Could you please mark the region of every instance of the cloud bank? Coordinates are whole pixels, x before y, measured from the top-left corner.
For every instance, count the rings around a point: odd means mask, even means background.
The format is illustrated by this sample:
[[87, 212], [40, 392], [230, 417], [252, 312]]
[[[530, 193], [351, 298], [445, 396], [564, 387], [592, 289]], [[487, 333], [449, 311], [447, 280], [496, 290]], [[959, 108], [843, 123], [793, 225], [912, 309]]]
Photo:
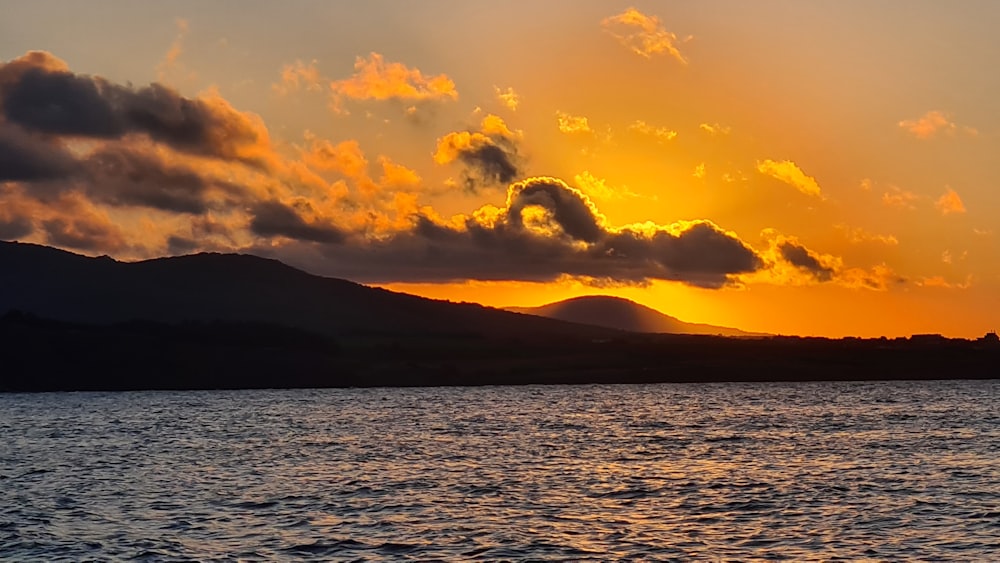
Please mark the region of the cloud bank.
[[[291, 261], [320, 273], [369, 282], [440, 282], [460, 280], [553, 281], [569, 276], [592, 284], [643, 284], [662, 279], [711, 289], [739, 285], [750, 279], [803, 283], [838, 282], [864, 274], [844, 269], [837, 258], [813, 252], [792, 238], [774, 239], [764, 251], [756, 250], [736, 234], [702, 218], [671, 223], [610, 224], [586, 192], [550, 176], [526, 177], [518, 149], [524, 135], [496, 115], [487, 114], [476, 128], [443, 134], [428, 157], [440, 165], [462, 167], [467, 189], [502, 185], [506, 190], [502, 205], [485, 204], [470, 214], [442, 217], [419, 199], [427, 188], [418, 173], [384, 155], [367, 156], [356, 139], [333, 141], [306, 132], [302, 144], [277, 150], [261, 118], [235, 109], [215, 91], [189, 98], [162, 84], [134, 87], [75, 72], [49, 53], [33, 52], [0, 65], [0, 238], [29, 240], [83, 251], [135, 258], [202, 250], [254, 252]], [[401, 97], [453, 98], [451, 81], [387, 63], [374, 56], [356, 62], [357, 74], [339, 85], [341, 95], [366, 99]], [[767, 172], [815, 196], [820, 192], [794, 164], [765, 161]], [[638, 196], [624, 189], [612, 190], [588, 172], [576, 180], [583, 189], [602, 199]], [[287, 82], [303, 87], [315, 81], [309, 66], [290, 69]], [[642, 124], [635, 132], [673, 139], [671, 131]]]

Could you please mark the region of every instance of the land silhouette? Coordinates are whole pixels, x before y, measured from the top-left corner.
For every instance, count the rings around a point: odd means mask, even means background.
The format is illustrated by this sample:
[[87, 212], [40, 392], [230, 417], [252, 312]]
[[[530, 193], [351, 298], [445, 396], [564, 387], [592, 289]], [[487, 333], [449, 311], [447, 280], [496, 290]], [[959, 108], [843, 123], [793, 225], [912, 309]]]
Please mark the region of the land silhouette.
[[694, 334], [730, 336], [767, 336], [761, 333], [753, 333], [733, 328], [696, 323], [685, 322], [651, 308], [623, 298], [600, 295], [592, 295], [573, 298], [536, 307], [505, 307], [510, 311], [578, 323], [604, 327], [631, 332], [643, 333]]
[[[40, 245], [0, 242], [0, 391], [476, 385], [548, 383], [636, 383], [722, 381], [994, 378], [1000, 357], [1000, 346], [995, 337], [976, 340], [950, 339], [932, 335], [895, 339], [842, 339], [637, 333], [634, 328], [689, 330], [692, 325], [670, 323], [635, 304], [606, 298], [582, 300], [591, 316], [569, 318], [607, 325], [597, 326], [469, 304], [427, 299], [309, 274], [274, 260], [236, 254], [203, 254], [123, 263], [107, 257], [91, 258]], [[601, 320], [600, 308], [608, 305], [621, 316], [643, 320], [629, 325], [611, 314]]]

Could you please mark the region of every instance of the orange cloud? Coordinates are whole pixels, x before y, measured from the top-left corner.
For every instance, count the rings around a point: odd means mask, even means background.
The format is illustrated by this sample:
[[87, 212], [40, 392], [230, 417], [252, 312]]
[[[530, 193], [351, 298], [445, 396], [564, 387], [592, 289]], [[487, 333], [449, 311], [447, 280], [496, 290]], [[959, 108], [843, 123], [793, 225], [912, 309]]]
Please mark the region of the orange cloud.
[[[951, 120], [950, 116], [944, 112], [932, 109], [919, 118], [911, 120], [905, 120], [898, 122], [898, 126], [905, 130], [917, 138], [924, 140], [932, 138], [941, 133], [952, 135], [959, 130], [959, 126]], [[977, 136], [979, 131], [975, 128], [970, 126], [962, 126], [960, 130], [970, 136]]]
[[793, 162], [789, 160], [781, 161], [776, 161], [768, 159], [757, 163], [757, 170], [761, 173], [772, 177], [794, 187], [804, 194], [822, 198], [822, 193], [818, 184], [815, 179], [807, 175]]
[[706, 133], [712, 136], [727, 135], [731, 132], [731, 127], [727, 126], [723, 126], [717, 123], [714, 124], [702, 123], [699, 126], [700, 129]]
[[346, 79], [334, 81], [329, 84], [333, 99], [332, 105], [335, 111], [342, 112], [342, 103], [343, 99], [364, 100], [411, 100], [415, 101], [436, 100], [454, 100], [458, 98], [458, 93], [452, 80], [446, 75], [426, 76], [419, 70], [397, 62], [387, 63], [382, 55], [372, 51], [368, 58], [358, 57], [354, 65], [355, 74]]
[[678, 133], [675, 131], [663, 126], [657, 127], [650, 125], [642, 120], [638, 120], [629, 125], [629, 130], [637, 133], [654, 137], [660, 143], [670, 141], [677, 137]]
[[589, 134], [593, 132], [586, 117], [580, 116], [574, 116], [558, 110], [556, 113], [558, 127], [561, 132], [569, 134], [578, 133], [584, 133]]
[[953, 214], [958, 214], [965, 213], [966, 209], [959, 195], [954, 190], [949, 187], [946, 187], [946, 191], [934, 204], [943, 215]]
[[579, 189], [585, 194], [592, 199], [599, 200], [612, 200], [628, 198], [637, 198], [641, 196], [625, 187], [615, 188], [609, 187], [604, 179], [598, 178], [588, 171], [584, 171], [574, 176], [574, 180]]
[[948, 282], [943, 276], [935, 275], [916, 280], [915, 284], [921, 287], [948, 289], [967, 289], [973, 285], [973, 276], [969, 275], [963, 282]]
[[890, 186], [890, 191], [884, 192], [881, 199], [882, 203], [887, 206], [913, 210], [916, 208], [915, 203], [921, 197], [911, 192], [900, 188], [896, 186]]
[[520, 102], [520, 97], [510, 86], [504, 90], [496, 86], [494, 86], [495, 93], [499, 101], [505, 106], [512, 111], [516, 111]]
[[307, 131], [306, 140], [311, 143], [309, 149], [302, 153], [303, 162], [314, 169], [329, 171], [336, 171], [350, 178], [359, 178], [367, 175], [368, 161], [356, 140], [348, 140], [335, 144], [328, 140], [318, 138]]
[[317, 92], [322, 90], [324, 81], [317, 68], [318, 62], [314, 59], [308, 65], [297, 59], [294, 63], [286, 65], [282, 69], [280, 82], [272, 84], [272, 88], [278, 95], [287, 95], [302, 90], [312, 91]]
[[383, 173], [379, 183], [387, 187], [397, 189], [407, 189], [419, 186], [421, 182], [421, 177], [413, 170], [394, 162], [386, 156], [380, 156], [378, 160], [383, 169]]
[[870, 233], [860, 227], [851, 227], [845, 224], [839, 224], [834, 226], [836, 230], [841, 232], [850, 243], [857, 244], [872, 242], [883, 244], [889, 246], [896, 246], [899, 242], [895, 236], [891, 235], [883, 235]]
[[179, 59], [183, 51], [183, 41], [187, 34], [190, 26], [186, 20], [178, 18], [175, 22], [177, 29], [177, 34], [164, 58], [157, 67], [158, 81], [165, 82], [168, 75], [176, 71], [180, 68]]
[[[601, 24], [605, 31], [617, 39], [619, 43], [640, 56], [650, 59], [653, 55], [668, 54], [685, 66], [688, 62], [677, 48], [678, 38], [675, 34], [666, 30], [658, 17], [644, 14], [635, 8], [631, 7], [620, 14], [603, 19]], [[692, 38], [688, 37], [685, 41]]]

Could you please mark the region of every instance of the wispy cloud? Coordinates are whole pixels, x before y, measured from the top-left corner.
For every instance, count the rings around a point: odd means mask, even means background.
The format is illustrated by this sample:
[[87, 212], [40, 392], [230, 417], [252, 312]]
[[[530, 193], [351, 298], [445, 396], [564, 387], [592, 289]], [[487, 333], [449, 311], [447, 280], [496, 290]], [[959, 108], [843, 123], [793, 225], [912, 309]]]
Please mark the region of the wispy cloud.
[[640, 134], [650, 136], [655, 138], [657, 142], [662, 143], [670, 141], [677, 137], [678, 133], [664, 126], [653, 126], [642, 120], [637, 120], [629, 125], [629, 130]]
[[556, 114], [558, 128], [561, 132], [569, 134], [580, 133], [584, 133], [588, 134], [593, 133], [588, 121], [587, 117], [581, 116], [574, 116], [558, 110]]
[[886, 235], [871, 233], [860, 227], [851, 227], [845, 224], [838, 224], [833, 227], [842, 234], [851, 244], [857, 244], [873, 242], [890, 246], [895, 246], [899, 244], [898, 239], [893, 235]]
[[[604, 30], [615, 38], [624, 46], [636, 54], [646, 58], [650, 58], [655, 55], [667, 54], [686, 66], [688, 62], [676, 46], [680, 41], [676, 34], [666, 30], [658, 17], [645, 14], [633, 7], [629, 7], [622, 13], [603, 19], [601, 23]], [[691, 40], [690, 36], [683, 41]]]
[[[166, 82], [171, 75], [177, 73], [183, 68], [179, 60], [183, 52], [183, 43], [189, 31], [189, 24], [187, 20], [179, 18], [175, 20], [177, 32], [175, 37], [163, 59], [157, 66], [157, 77], [160, 82]], [[184, 78], [189, 78], [194, 77], [192, 73]]]
[[603, 201], [638, 198], [643, 196], [629, 189], [627, 186], [615, 187], [608, 186], [606, 180], [597, 177], [588, 171], [584, 171], [574, 176], [574, 181], [576, 185], [581, 191], [594, 200]]
[[910, 191], [901, 188], [897, 186], [889, 186], [889, 190], [883, 193], [881, 200], [885, 206], [911, 210], [916, 209], [916, 203], [921, 197]]
[[942, 134], [954, 135], [957, 131], [961, 131], [970, 136], [978, 136], [978, 130], [970, 126], [958, 126], [947, 113], [937, 110], [931, 110], [919, 118], [899, 121], [897, 125], [919, 139], [926, 140]]
[[731, 127], [721, 125], [717, 123], [712, 124], [702, 123], [698, 126], [702, 131], [712, 136], [723, 136], [731, 133]]
[[272, 88], [278, 95], [288, 95], [303, 90], [318, 92], [323, 90], [325, 82], [318, 70], [318, 63], [315, 59], [306, 64], [299, 60], [284, 66], [281, 72], [281, 77], [279, 82], [272, 84]]
[[945, 215], [954, 214], [961, 214], [966, 212], [966, 208], [960, 196], [951, 187], [946, 187], [946, 191], [941, 197], [936, 200], [935, 205], [940, 212]]
[[458, 93], [452, 80], [445, 74], [426, 76], [418, 69], [408, 67], [400, 62], [386, 62], [382, 54], [371, 52], [367, 58], [357, 57], [354, 67], [355, 72], [350, 78], [329, 82], [332, 99], [332, 106], [335, 111], [344, 112], [342, 104], [345, 99], [358, 100], [397, 100], [416, 101], [439, 100], [454, 100], [458, 98]]
[[757, 162], [757, 169], [760, 173], [774, 178], [794, 187], [804, 194], [816, 197], [823, 197], [820, 187], [814, 178], [807, 175], [793, 162], [789, 160], [777, 161], [766, 159], [767, 160]]
[[494, 86], [494, 90], [498, 100], [506, 107], [512, 111], [517, 111], [520, 101], [520, 96], [516, 93], [512, 87], [507, 87], [506, 89], [502, 89], [498, 86]]

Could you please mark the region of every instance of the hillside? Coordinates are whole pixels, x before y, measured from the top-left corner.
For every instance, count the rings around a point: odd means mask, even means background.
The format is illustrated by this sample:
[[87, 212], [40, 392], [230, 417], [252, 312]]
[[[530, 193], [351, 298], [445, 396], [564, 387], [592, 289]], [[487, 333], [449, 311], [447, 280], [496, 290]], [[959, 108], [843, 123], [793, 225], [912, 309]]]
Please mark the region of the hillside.
[[594, 295], [574, 298], [537, 307], [508, 307], [507, 310], [559, 320], [605, 327], [632, 332], [647, 333], [697, 334], [733, 336], [754, 336], [755, 334], [732, 328], [685, 322], [645, 306], [623, 298]]
[[78, 323], [109, 324], [139, 319], [159, 322], [206, 321], [255, 322], [291, 327], [327, 335], [506, 337], [561, 336], [585, 337], [607, 335], [608, 330], [512, 313], [475, 304], [440, 301], [365, 286], [348, 281], [315, 276], [276, 261], [248, 255], [207, 253], [134, 262], [120, 262], [107, 257], [91, 258], [48, 247], [22, 243], [0, 242], [0, 314], [14, 309], [49, 319]]

